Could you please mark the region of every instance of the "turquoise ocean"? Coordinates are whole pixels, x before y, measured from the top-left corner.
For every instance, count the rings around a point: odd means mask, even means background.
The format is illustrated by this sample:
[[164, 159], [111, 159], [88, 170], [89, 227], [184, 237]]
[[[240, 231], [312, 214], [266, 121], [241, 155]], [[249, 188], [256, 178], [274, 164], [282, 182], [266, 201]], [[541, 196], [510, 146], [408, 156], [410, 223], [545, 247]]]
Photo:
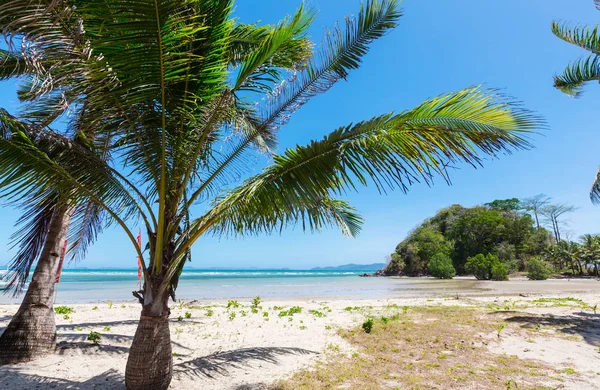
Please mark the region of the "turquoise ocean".
[[[177, 291], [177, 299], [192, 300], [246, 299], [258, 296], [266, 298], [309, 298], [314, 297], [329, 298], [388, 298], [395, 289], [406, 287], [406, 283], [398, 279], [358, 277], [364, 273], [376, 270], [345, 271], [287, 270], [202, 270], [190, 269], [182, 273]], [[133, 300], [131, 292], [138, 289], [137, 270], [91, 269], [65, 269], [56, 288], [56, 303], [84, 303], [103, 302], [108, 300], [117, 301]], [[22, 297], [13, 298], [5, 294], [0, 294], [0, 304], [19, 303]]]

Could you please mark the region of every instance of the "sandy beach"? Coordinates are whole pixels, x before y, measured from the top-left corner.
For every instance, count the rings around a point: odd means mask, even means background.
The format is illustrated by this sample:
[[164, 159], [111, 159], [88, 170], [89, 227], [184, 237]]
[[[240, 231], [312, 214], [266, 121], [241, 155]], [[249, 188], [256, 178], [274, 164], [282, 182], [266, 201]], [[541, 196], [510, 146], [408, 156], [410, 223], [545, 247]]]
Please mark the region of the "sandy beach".
[[[500, 339], [494, 331], [478, 336], [486, 339], [485, 348], [492, 354], [510, 356], [541, 362], [566, 375], [555, 374], [556, 382], [566, 389], [594, 389], [600, 378], [600, 314], [594, 314], [592, 307], [600, 302], [600, 282], [592, 280], [551, 280], [543, 282], [516, 281], [475, 283], [473, 288], [460, 293], [446, 288], [451, 283], [427, 279], [413, 286], [423, 291], [417, 296], [412, 290], [389, 299], [321, 299], [317, 298], [274, 300], [264, 299], [253, 312], [250, 300], [228, 301], [181, 301], [172, 305], [170, 326], [174, 358], [174, 377], [170, 388], [187, 389], [254, 389], [267, 388], [277, 382], [282, 383], [294, 373], [332, 359], [331, 350], [346, 356], [358, 349], [341, 336], [339, 331], [356, 327], [369, 318], [397, 315], [401, 318], [422, 309], [441, 307], [450, 310], [463, 307], [499, 316], [492, 321], [507, 323]], [[67, 315], [57, 315], [58, 345], [56, 354], [23, 364], [4, 366], [0, 372], [0, 388], [19, 389], [69, 388], [74, 389], [107, 389], [124, 388], [124, 372], [128, 350], [135, 330], [140, 308], [133, 301], [67, 305], [75, 311]], [[0, 310], [0, 329], [5, 328], [16, 309], [17, 305], [1, 305]], [[533, 337], [528, 330], [534, 322], [542, 324], [543, 331]], [[102, 335], [97, 345], [85, 339], [92, 330]], [[547, 385], [549, 377], [539, 377], [539, 386]], [[443, 292], [434, 292], [436, 284]]]

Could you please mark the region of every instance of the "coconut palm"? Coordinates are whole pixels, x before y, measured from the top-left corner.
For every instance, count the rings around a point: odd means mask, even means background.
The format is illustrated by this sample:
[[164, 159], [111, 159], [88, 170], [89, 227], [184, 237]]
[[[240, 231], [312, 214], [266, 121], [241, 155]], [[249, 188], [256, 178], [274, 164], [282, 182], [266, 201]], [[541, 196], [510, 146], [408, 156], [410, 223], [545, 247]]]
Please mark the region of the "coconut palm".
[[582, 256], [582, 252], [581, 247], [578, 243], [571, 241], [566, 241], [564, 240], [557, 243], [558, 253], [566, 265], [570, 265], [573, 274], [583, 274], [583, 268], [581, 262]]
[[593, 265], [594, 269], [594, 275], [598, 277], [598, 266], [600, 262], [600, 235], [586, 234], [581, 237], [581, 246], [582, 254], [586, 262], [586, 266]]
[[[55, 23], [62, 6], [49, 7], [37, 15], [37, 25], [46, 29], [44, 37], [32, 35], [27, 28], [20, 30], [12, 15], [16, 2], [5, 2], [0, 8], [0, 20], [8, 50], [0, 50], [0, 80], [15, 78], [19, 83], [18, 97], [28, 106], [19, 120], [4, 110], [0, 110], [0, 137], [9, 142], [20, 135], [26, 135], [35, 146], [69, 170], [73, 164], [86, 164], [64, 158], [62, 154], [73, 148], [88, 148], [98, 159], [109, 159], [108, 140], [102, 134], [96, 135], [97, 126], [87, 122], [84, 102], [85, 92], [66, 88], [65, 79], [86, 76], [86, 64], [90, 62], [89, 51], [79, 40], [81, 34], [76, 29]], [[18, 197], [13, 203], [24, 211], [18, 222], [19, 228], [11, 238], [18, 250], [9, 267], [9, 288], [4, 291], [17, 295], [24, 289], [33, 263], [37, 264], [21, 305], [0, 337], [0, 364], [23, 361], [52, 352], [55, 348], [56, 332], [53, 308], [53, 294], [59, 266], [68, 249], [70, 260], [77, 261], [84, 257], [88, 245], [92, 243], [103, 226], [103, 209], [93, 202], [71, 203], [69, 193], [49, 186]], [[62, 117], [69, 108], [72, 119], [69, 128], [60, 134], [50, 131], [47, 126]], [[6, 182], [13, 180], [23, 173], [17, 171], [1, 171]]]
[[[9, 142], [14, 134], [23, 129], [34, 143], [49, 155], [65, 152], [61, 147], [87, 147], [103, 160], [110, 159], [110, 135], [102, 131], [102, 122], [86, 121], [86, 101], [90, 95], [90, 89], [76, 89], [74, 84], [65, 81], [75, 78], [95, 78], [96, 82], [86, 87], [97, 88], [100, 81], [106, 89], [112, 82], [102, 68], [95, 68], [97, 57], [91, 56], [88, 41], [82, 38], [80, 26], [69, 2], [58, 2], [42, 8], [41, 3], [13, 1], [4, 5], [0, 12], [0, 20], [9, 50], [0, 50], [0, 80], [14, 78], [20, 81], [19, 96], [23, 103], [35, 105], [35, 110], [28, 106], [21, 124], [4, 110], [0, 111], [4, 128], [1, 136]], [[21, 293], [26, 283], [33, 264], [37, 264], [21, 306], [0, 338], [0, 364], [17, 362], [42, 356], [53, 351], [55, 347], [56, 331], [52, 301], [57, 272], [69, 242], [69, 256], [71, 261], [80, 261], [84, 256], [87, 248], [110, 219], [106, 219], [102, 208], [92, 201], [74, 205], [69, 196], [69, 191], [46, 190], [29, 194], [24, 200], [20, 198], [15, 203], [23, 209], [23, 214], [18, 223], [20, 227], [12, 238], [18, 251], [9, 267], [9, 288], [4, 292]], [[310, 53], [310, 41], [302, 38], [292, 38], [278, 49], [272, 59], [281, 69], [291, 69], [302, 65]], [[233, 66], [273, 28], [268, 26], [247, 26], [239, 25], [237, 42], [231, 47], [232, 52], [230, 61]], [[66, 131], [58, 132], [48, 127], [67, 113], [75, 118]], [[26, 9], [36, 14], [35, 26], [14, 17], [14, 11], [20, 12]], [[45, 35], [35, 33], [43, 27]], [[68, 235], [71, 220], [74, 225]], [[48, 145], [56, 150], [48, 150]]]
[[[55, 188], [69, 193], [74, 204], [87, 200], [94, 202], [122, 227], [141, 260], [144, 281], [142, 289], [134, 292], [143, 309], [129, 355], [126, 371], [126, 386], [131, 389], [167, 389], [173, 374], [169, 329], [169, 296], [174, 299], [180, 275], [194, 243], [205, 234], [223, 236], [269, 233], [297, 223], [309, 231], [337, 225], [346, 235], [357, 235], [363, 222], [351, 206], [338, 198], [347, 191], [370, 183], [383, 192], [396, 188], [405, 191], [415, 182], [431, 183], [436, 174], [448, 180], [447, 167], [462, 162], [478, 166], [482, 155], [492, 156], [530, 146], [524, 137], [542, 124], [538, 118], [496, 93], [476, 87], [428, 99], [415, 108], [397, 113], [389, 113], [336, 129], [319, 140], [275, 154], [277, 135], [294, 113], [315, 96], [327, 91], [359, 66], [371, 43], [395, 27], [401, 14], [396, 0], [372, 0], [364, 4], [355, 18], [347, 18], [344, 27], [330, 30], [319, 50], [307, 57], [306, 32], [314, 18], [314, 12], [304, 6], [278, 24], [263, 28], [237, 23], [232, 17], [233, 0], [139, 0], [99, 1], [71, 2], [78, 7], [69, 9], [95, 59], [93, 78], [74, 78], [66, 82], [76, 91], [93, 84], [93, 93], [86, 94], [86, 121], [101, 124], [101, 132], [111, 133], [113, 160], [66, 169], [32, 145], [27, 134], [7, 144], [12, 148], [0, 149], [0, 167], [4, 173], [20, 168], [20, 175], [4, 181], [3, 192], [18, 193], [35, 188]], [[145, 257], [137, 246], [133, 230], [120, 211], [133, 209], [148, 233], [149, 250]], [[248, 177], [253, 155], [269, 154], [273, 162], [256, 175]], [[24, 7], [13, 17], [29, 28], [36, 29], [35, 11]]]
[[[583, 88], [589, 82], [598, 82], [600, 78], [600, 26], [577, 26], [573, 27], [561, 22], [554, 21], [551, 28], [553, 33], [559, 38], [569, 43], [579, 47], [587, 51], [588, 55], [568, 65], [562, 74], [554, 76], [554, 86], [561, 91], [570, 96], [575, 97], [581, 96]], [[590, 192], [590, 197], [593, 203], [600, 204], [600, 170], [598, 170]], [[594, 0], [597, 9], [600, 10], [600, 0]]]

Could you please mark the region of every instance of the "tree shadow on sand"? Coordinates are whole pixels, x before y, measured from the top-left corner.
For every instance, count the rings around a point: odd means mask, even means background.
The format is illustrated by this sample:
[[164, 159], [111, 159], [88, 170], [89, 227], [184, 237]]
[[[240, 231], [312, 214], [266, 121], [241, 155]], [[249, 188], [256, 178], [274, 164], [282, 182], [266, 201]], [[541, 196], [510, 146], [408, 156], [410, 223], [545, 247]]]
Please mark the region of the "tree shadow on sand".
[[[59, 354], [65, 354], [60, 350], [75, 349], [85, 352], [86, 350], [90, 352], [90, 348], [94, 348], [102, 350], [106, 352], [121, 353], [127, 353], [132, 342], [134, 336], [128, 335], [109, 333], [101, 333], [101, 339], [100, 344], [95, 345], [87, 340], [87, 334], [83, 333], [63, 333], [58, 336], [59, 341], [56, 348], [59, 349]], [[171, 341], [172, 346], [176, 347], [183, 350], [190, 350], [189, 348], [179, 343]], [[111, 344], [106, 345], [102, 343], [107, 341]]]
[[108, 370], [103, 373], [81, 382], [52, 377], [43, 376], [25, 373], [21, 372], [18, 368], [4, 368], [0, 373], [0, 388], [7, 389], [57, 389], [72, 389], [77, 390], [100, 389], [123, 389], [125, 388], [123, 375], [116, 370], [112, 369]]
[[314, 355], [318, 354], [317, 352], [300, 348], [286, 347], [257, 347], [253, 348], [245, 348], [222, 352], [215, 353], [210, 355], [182, 362], [174, 365], [174, 371], [176, 375], [184, 375], [192, 377], [206, 377], [214, 379], [218, 376], [229, 376], [232, 369], [247, 368], [252, 366], [257, 363], [261, 364], [266, 363], [275, 365], [279, 365], [279, 358], [286, 355]]
[[522, 328], [531, 329], [549, 327], [555, 329], [560, 332], [571, 335], [580, 335], [588, 343], [594, 346], [600, 346], [600, 314], [596, 314], [580, 312], [567, 315], [541, 314], [514, 315], [516, 316], [506, 318], [506, 321], [520, 324]]

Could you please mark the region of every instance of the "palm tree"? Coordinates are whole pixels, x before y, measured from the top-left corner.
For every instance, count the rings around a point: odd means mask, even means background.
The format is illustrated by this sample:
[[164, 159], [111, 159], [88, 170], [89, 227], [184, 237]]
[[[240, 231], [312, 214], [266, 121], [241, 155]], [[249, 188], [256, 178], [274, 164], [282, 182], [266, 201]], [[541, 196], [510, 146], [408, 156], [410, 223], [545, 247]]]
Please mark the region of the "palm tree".
[[[580, 26], [572, 27], [564, 23], [554, 21], [551, 28], [553, 33], [559, 38], [583, 49], [589, 53], [587, 57], [578, 60], [568, 65], [563, 73], [554, 77], [554, 86], [561, 91], [568, 95], [576, 98], [581, 96], [584, 85], [593, 81], [598, 82], [600, 79], [600, 36], [599, 25], [593, 26]], [[600, 204], [600, 170], [598, 170], [590, 192], [590, 197], [593, 203]], [[597, 9], [600, 10], [600, 0], [594, 0]]]
[[565, 263], [566, 265], [570, 265], [573, 274], [583, 275], [583, 269], [581, 264], [581, 260], [582, 254], [580, 245], [578, 243], [570, 241], [560, 241], [557, 245], [559, 255]]
[[582, 253], [586, 261], [586, 266], [592, 264], [594, 267], [594, 275], [598, 277], [598, 265], [600, 262], [600, 235], [585, 234], [581, 238], [581, 245]]
[[[346, 191], [372, 182], [381, 192], [396, 188], [406, 191], [415, 181], [430, 183], [437, 174], [448, 180], [446, 167], [459, 162], [480, 166], [480, 154], [492, 156], [530, 146], [523, 137], [541, 125], [541, 120], [504, 98], [477, 87], [430, 98], [412, 110], [386, 114], [336, 129], [320, 140], [275, 154], [277, 135], [293, 114], [317, 94], [325, 92], [359, 66], [371, 43], [395, 27], [401, 14], [396, 0], [371, 0], [364, 4], [355, 18], [346, 18], [345, 27], [331, 29], [317, 52], [298, 62], [298, 45], [303, 43], [315, 12], [301, 5], [295, 14], [276, 25], [263, 28], [237, 23], [232, 17], [233, 0], [144, 0], [84, 1], [69, 9], [95, 59], [95, 69], [114, 83], [98, 85], [86, 100], [87, 121], [102, 124], [102, 131], [111, 134], [114, 160], [65, 170], [52, 158], [34, 158], [44, 152], [31, 145], [27, 136], [12, 140], [10, 150], [0, 147], [0, 166], [3, 172], [21, 168], [18, 184], [4, 180], [4, 193], [51, 187], [70, 192], [74, 203], [89, 199], [103, 209], [126, 233], [142, 262], [144, 285], [135, 295], [142, 306], [140, 320], [130, 351], [126, 371], [126, 386], [131, 389], [167, 389], [172, 375], [168, 298], [175, 298], [178, 281], [193, 244], [201, 235], [237, 235], [269, 233], [299, 222], [306, 231], [337, 225], [347, 235], [357, 235], [363, 221], [349, 204], [337, 198]], [[148, 232], [149, 253], [144, 257], [122, 212], [123, 207], [133, 208]], [[267, 153], [274, 160], [262, 172], [239, 183], [255, 153]], [[23, 7], [13, 17], [35, 30], [35, 12]], [[96, 84], [96, 77], [64, 81], [76, 91]]]
[[[0, 80], [14, 78], [21, 82], [18, 95], [22, 102], [30, 105], [20, 121], [4, 110], [0, 110], [0, 137], [9, 143], [13, 137], [25, 134], [35, 146], [63, 164], [63, 169], [71, 170], [72, 164], [82, 164], [60, 155], [74, 148], [87, 148], [94, 151], [97, 158], [109, 159], [108, 143], [106, 137], [95, 134], [97, 127], [86, 121], [84, 92], [67, 89], [63, 80], [73, 77], [83, 77], [89, 58], [88, 50], [79, 40], [79, 33], [71, 25], [54, 23], [64, 6], [49, 7], [37, 15], [37, 26], [45, 28], [46, 38], [31, 36], [26, 26], [21, 30], [12, 25], [11, 6], [20, 5], [15, 2], [7, 2], [0, 9], [0, 23], [4, 28], [4, 36], [9, 50], [0, 50]], [[68, 249], [70, 261], [77, 261], [83, 258], [89, 244], [93, 242], [103, 226], [103, 209], [93, 202], [72, 203], [68, 192], [49, 187], [19, 197], [14, 203], [24, 211], [18, 222], [19, 228], [11, 238], [18, 251], [9, 267], [9, 287], [5, 292], [12, 292], [15, 296], [23, 291], [33, 264], [37, 264], [21, 305], [0, 337], [0, 364], [12, 363], [31, 359], [55, 351], [56, 331], [53, 307], [53, 295], [59, 267]], [[69, 128], [63, 134], [50, 131], [47, 126], [62, 117], [69, 110], [73, 118]], [[8, 181], [20, 175], [19, 171], [2, 171]]]
[[[96, 123], [86, 120], [86, 103], [90, 89], [78, 90], [65, 80], [92, 76], [110, 87], [111, 82], [104, 71], [95, 68], [97, 58], [91, 57], [88, 42], [82, 39], [78, 24], [66, 2], [48, 7], [29, 2], [11, 1], [0, 13], [0, 24], [4, 26], [4, 36], [9, 50], [0, 50], [0, 80], [14, 78], [21, 82], [19, 96], [24, 103], [35, 103], [35, 110], [26, 110], [25, 122], [21, 123], [4, 110], [0, 111], [4, 128], [1, 136], [7, 141], [22, 128], [36, 145], [50, 155], [64, 152], [64, 144], [69, 151], [74, 147], [88, 147], [104, 160], [110, 159], [110, 134], [102, 133], [102, 122]], [[16, 295], [23, 291], [33, 264], [37, 265], [20, 308], [0, 337], [0, 364], [13, 363], [42, 356], [53, 351], [55, 347], [56, 331], [52, 301], [57, 272], [67, 249], [67, 242], [71, 243], [68, 251], [71, 262], [83, 259], [87, 249], [101, 231], [104, 225], [109, 223], [102, 208], [93, 202], [84, 202], [76, 206], [72, 204], [68, 191], [51, 190], [32, 193], [16, 202], [24, 211], [18, 223], [21, 228], [11, 237], [18, 251], [9, 268], [9, 288], [4, 291]], [[308, 39], [294, 39], [281, 46], [272, 60], [283, 70], [301, 66], [311, 52]], [[247, 53], [272, 29], [267, 26], [240, 26], [240, 38], [232, 48], [232, 65]], [[76, 118], [64, 134], [52, 130], [48, 125], [59, 120], [67, 112]], [[13, 12], [32, 8], [36, 16], [36, 24], [19, 23], [14, 17]], [[45, 35], [36, 35], [36, 29], [44, 28]], [[62, 168], [69, 169], [68, 164], [80, 162], [70, 161]], [[93, 83], [87, 87], [98, 88]], [[74, 228], [67, 233], [72, 223]]]

